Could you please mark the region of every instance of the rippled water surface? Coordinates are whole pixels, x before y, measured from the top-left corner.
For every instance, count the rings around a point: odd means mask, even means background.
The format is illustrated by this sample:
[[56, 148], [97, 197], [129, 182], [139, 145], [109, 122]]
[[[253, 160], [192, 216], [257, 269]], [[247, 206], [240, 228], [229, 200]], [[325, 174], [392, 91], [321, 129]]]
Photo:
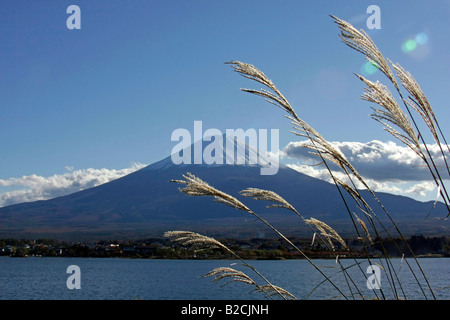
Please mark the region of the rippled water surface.
[[[98, 258], [42, 258], [34, 257], [22, 258], [0, 257], [0, 299], [50, 299], [117, 300], [144, 299], [158, 300], [211, 299], [223, 300], [234, 299], [265, 299], [264, 294], [252, 292], [253, 287], [242, 283], [234, 283], [221, 287], [227, 281], [213, 282], [209, 279], [202, 276], [216, 267], [228, 266], [243, 271], [259, 284], [265, 284], [250, 268], [242, 266], [240, 262], [227, 260], [162, 260], [140, 259]], [[359, 297], [381, 297], [392, 298], [396, 295], [413, 299], [424, 299], [424, 293], [429, 298], [433, 298], [413, 260], [408, 260], [418, 279], [414, 278], [407, 264], [399, 259], [393, 259], [393, 268], [384, 270], [398, 276], [399, 281], [393, 287], [382, 269], [380, 278], [381, 290], [371, 290], [367, 288], [365, 273], [369, 264], [366, 260], [361, 262], [358, 267], [353, 260], [341, 260], [342, 265], [348, 268], [352, 280], [359, 290], [359, 294], [354, 287], [350, 290], [343, 274], [334, 260], [313, 260], [317, 267], [325, 273], [341, 292], [350, 297], [352, 293]], [[321, 284], [324, 278], [307, 260], [258, 260], [248, 262], [271, 282], [285, 289], [300, 299], [322, 299], [343, 298], [338, 290], [327, 281]], [[424, 258], [419, 260], [437, 299], [450, 299], [450, 258]], [[67, 273], [67, 268], [73, 264], [80, 268], [80, 289], [69, 290], [66, 283], [71, 274]], [[367, 278], [372, 274], [366, 273]]]

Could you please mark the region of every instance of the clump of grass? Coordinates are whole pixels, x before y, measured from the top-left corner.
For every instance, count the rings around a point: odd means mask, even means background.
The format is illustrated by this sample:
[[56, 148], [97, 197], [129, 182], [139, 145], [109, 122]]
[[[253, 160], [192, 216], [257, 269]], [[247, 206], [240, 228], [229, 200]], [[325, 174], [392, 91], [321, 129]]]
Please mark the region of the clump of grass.
[[[187, 180], [172, 180], [170, 181], [186, 185], [184, 188], [179, 188], [180, 191], [190, 195], [199, 196], [209, 196], [213, 197], [215, 201], [248, 213], [262, 222], [290, 245], [294, 249], [298, 252], [306, 259], [327, 279], [329, 279], [318, 266], [300, 249], [289, 239], [266, 220], [264, 219], [240, 201], [234, 197], [217, 189], [201, 179], [190, 173], [182, 176]], [[345, 297], [345, 295], [330, 279], [330, 283], [337, 289], [340, 294]], [[288, 203], [282, 199], [277, 199], [283, 203]], [[275, 196], [274, 192], [271, 196]]]
[[[384, 125], [384, 129], [419, 155], [425, 163], [441, 194], [448, 211], [446, 218], [450, 215], [450, 198], [443, 180], [443, 176], [450, 177], [450, 168], [446, 158], [450, 156], [450, 148], [440, 127], [436, 116], [426, 96], [413, 76], [397, 63], [396, 64], [385, 58], [370, 38], [363, 30], [359, 31], [347, 22], [334, 16], [332, 16], [341, 31], [340, 37], [347, 46], [363, 54], [370, 61], [374, 61], [382, 72], [394, 86], [405, 110], [403, 110], [386, 87], [379, 83], [373, 83], [360, 75], [356, 76], [368, 86], [361, 98], [381, 106], [384, 109], [374, 109], [375, 113], [371, 117]], [[440, 150], [446, 172], [442, 173], [433, 158], [425, 140], [425, 136], [416, 120], [418, 113]], [[389, 64], [394, 70], [399, 80], [398, 82]], [[393, 124], [398, 130], [387, 123]], [[405, 90], [408, 95], [405, 99]], [[415, 118], [412, 110], [416, 112]]]
[[[331, 177], [344, 204], [357, 236], [367, 256], [367, 261], [372, 264], [368, 248], [377, 246], [382, 251], [382, 259], [373, 263], [381, 266], [385, 273], [390, 289], [396, 299], [407, 298], [401, 282], [382, 241], [378, 241], [384, 234], [392, 241], [404, 257], [404, 253], [391, 230], [399, 234], [420, 270], [418, 275], [406, 259], [404, 260], [424, 297], [428, 299], [430, 294], [435, 300], [433, 291], [416, 257], [390, 214], [364, 179], [342, 153], [299, 116], [286, 98], [270, 79], [260, 70], [253, 65], [238, 61], [227, 62], [239, 75], [265, 86], [261, 89], [241, 89], [242, 91], [263, 97], [266, 101], [283, 110], [293, 126], [292, 133], [308, 140], [303, 146], [319, 158]], [[398, 64], [394, 64], [382, 54], [370, 37], [362, 30], [358, 31], [350, 23], [331, 15], [341, 32], [340, 37], [345, 44], [365, 56], [367, 60], [376, 65], [394, 87], [403, 105], [399, 104], [388, 88], [380, 82], [373, 82], [360, 75], [355, 75], [367, 86], [361, 98], [378, 106], [371, 117], [380, 123], [387, 132], [418, 154], [428, 168], [448, 209], [450, 200], [443, 179], [444, 174], [450, 175], [450, 170], [446, 159], [449, 155], [450, 149], [441, 130], [434, 112], [427, 98], [414, 78]], [[295, 213], [313, 232], [313, 243], [317, 236], [327, 249], [336, 254], [336, 260], [339, 270], [344, 276], [349, 295], [328, 276], [301, 250], [277, 229], [235, 197], [217, 189], [192, 174], [188, 173], [182, 176], [186, 180], [171, 180], [186, 186], [179, 190], [191, 196], [211, 196], [215, 201], [248, 213], [262, 222], [302, 255], [324, 278], [323, 283], [328, 282], [342, 298], [366, 298], [348, 272], [349, 268], [357, 267], [366, 279], [367, 277], [356, 258], [353, 265], [345, 267], [341, 264], [335, 249], [335, 242], [350, 250], [343, 239], [331, 226], [313, 217], [307, 218], [282, 197], [273, 191], [254, 188], [248, 188], [240, 192], [242, 196], [273, 203], [267, 207], [278, 209], [286, 209]], [[257, 271], [224, 245], [214, 239], [190, 232], [178, 231], [165, 234], [184, 245], [193, 245], [205, 248], [212, 246], [221, 248], [231, 253], [259, 275], [267, 284], [259, 285], [252, 279], [242, 272], [228, 267], [214, 269], [206, 276], [213, 276], [215, 281], [227, 279], [231, 282], [241, 282], [254, 286], [256, 291], [265, 292], [270, 298], [275, 294], [285, 299], [295, 298], [292, 294], [272, 284]], [[438, 145], [445, 164], [446, 172], [440, 172], [419, 128], [411, 110], [415, 111], [423, 121]], [[380, 206], [391, 225], [385, 225], [356, 187], [356, 182], [360, 182], [370, 193]], [[351, 210], [345, 194], [349, 194], [360, 210], [364, 219]], [[335, 173], [331, 170], [330, 164], [337, 165], [350, 183], [337, 178]], [[375, 297], [387, 299], [384, 290], [380, 289], [379, 294], [374, 290]], [[406, 100], [403, 90], [410, 94]], [[427, 285], [421, 284], [423, 279]]]

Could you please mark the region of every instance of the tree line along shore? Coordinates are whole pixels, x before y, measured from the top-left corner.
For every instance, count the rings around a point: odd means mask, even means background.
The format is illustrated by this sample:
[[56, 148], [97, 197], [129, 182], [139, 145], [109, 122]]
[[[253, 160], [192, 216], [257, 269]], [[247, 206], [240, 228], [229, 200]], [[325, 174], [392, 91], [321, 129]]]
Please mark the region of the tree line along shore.
[[[69, 242], [50, 239], [38, 239], [34, 240], [20, 239], [0, 239], [0, 255], [15, 257], [28, 257], [32, 256], [45, 257], [106, 257], [129, 258], [180, 259], [234, 259], [234, 256], [220, 248], [198, 249], [183, 247], [164, 238], [150, 238], [139, 240], [105, 240], [93, 242]], [[357, 239], [346, 239], [346, 247], [336, 244], [333, 252], [323, 244], [316, 241], [312, 244], [311, 239], [291, 238], [290, 240], [310, 258], [326, 258], [335, 259], [337, 255], [341, 258], [355, 258], [378, 257], [383, 255], [383, 250], [391, 257], [402, 257], [404, 252], [406, 257], [410, 256], [409, 251], [405, 243], [399, 239], [392, 240], [376, 239], [371, 243], [362, 243]], [[282, 239], [272, 238], [253, 238], [249, 239], [217, 239], [244, 259], [299, 259], [303, 257]], [[426, 237], [420, 235], [407, 238], [408, 245], [417, 257], [450, 257], [450, 237]]]

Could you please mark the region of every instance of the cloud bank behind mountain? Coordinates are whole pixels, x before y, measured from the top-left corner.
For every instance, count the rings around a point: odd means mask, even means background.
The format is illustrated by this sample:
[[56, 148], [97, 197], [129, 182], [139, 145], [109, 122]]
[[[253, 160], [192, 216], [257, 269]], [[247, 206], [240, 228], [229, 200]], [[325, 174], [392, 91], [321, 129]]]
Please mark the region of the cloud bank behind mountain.
[[[427, 197], [421, 200], [428, 200], [436, 196], [437, 189], [423, 160], [414, 152], [410, 149], [390, 141], [386, 142], [375, 140], [367, 142], [331, 142], [341, 152], [366, 180], [374, 190], [415, 197]], [[327, 169], [322, 165], [318, 165], [321, 159], [310, 153], [310, 150], [304, 147], [309, 141], [300, 141], [298, 142], [291, 142], [281, 151], [281, 155], [285, 160], [289, 159], [289, 166], [294, 169], [310, 176], [332, 182]], [[441, 156], [439, 146], [435, 144], [428, 146], [437, 166], [443, 167], [445, 164]], [[332, 170], [338, 178], [345, 180], [345, 175], [338, 170]], [[362, 184], [357, 186], [362, 188]]]

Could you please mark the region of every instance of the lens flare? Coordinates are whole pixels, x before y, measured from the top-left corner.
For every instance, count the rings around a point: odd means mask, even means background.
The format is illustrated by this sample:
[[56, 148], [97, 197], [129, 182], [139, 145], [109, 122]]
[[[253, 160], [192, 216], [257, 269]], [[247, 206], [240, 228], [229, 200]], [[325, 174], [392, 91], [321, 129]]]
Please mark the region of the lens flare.
[[404, 42], [403, 43], [401, 47], [402, 51], [406, 53], [410, 53], [416, 50], [419, 46], [423, 46], [427, 44], [428, 40], [428, 36], [425, 32], [421, 32], [417, 34], [414, 37], [409, 39]]
[[427, 43], [428, 39], [428, 37], [426, 33], [422, 32], [420, 33], [415, 36], [415, 40], [417, 43], [417, 44], [421, 45], [425, 45]]
[[375, 61], [366, 61], [361, 67], [361, 73], [365, 75], [371, 75], [375, 74], [378, 70], [379, 68]]
[[407, 53], [415, 50], [417, 46], [417, 42], [413, 39], [410, 39], [403, 43], [402, 48], [403, 52]]

